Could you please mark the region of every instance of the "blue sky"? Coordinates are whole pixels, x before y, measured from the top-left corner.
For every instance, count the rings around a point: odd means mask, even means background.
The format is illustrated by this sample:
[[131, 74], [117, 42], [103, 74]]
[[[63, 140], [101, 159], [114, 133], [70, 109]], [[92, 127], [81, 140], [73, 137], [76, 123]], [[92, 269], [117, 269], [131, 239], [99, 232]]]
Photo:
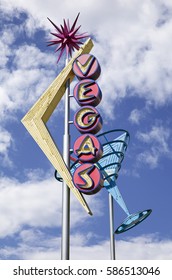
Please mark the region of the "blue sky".
[[[131, 136], [131, 140], [118, 179], [118, 186], [131, 212], [152, 208], [153, 212], [149, 218], [135, 228], [116, 237], [116, 254], [118, 259], [172, 259], [171, 199], [172, 195], [171, 182], [172, 150], [172, 121], [171, 117], [172, 105], [172, 38], [172, 4], [170, 0], [157, 1], [117, 0], [110, 1], [102, 0], [84, 1], [72, 0], [59, 1], [51, 0], [47, 1], [1, 0], [0, 7], [1, 34], [0, 41], [0, 166], [0, 259], [60, 259], [61, 217], [61, 199], [62, 185], [54, 179], [54, 169], [21, 123], [21, 119], [59, 73], [64, 65], [64, 57], [57, 66], [53, 47], [47, 49], [46, 42], [50, 37], [49, 32], [53, 30], [46, 17], [53, 20], [58, 25], [62, 23], [63, 18], [73, 21], [79, 11], [81, 14], [78, 23], [82, 25], [82, 31], [87, 31], [91, 36], [94, 42], [94, 47], [91, 52], [100, 62], [102, 72], [98, 82], [103, 94], [102, 102], [98, 107], [104, 121], [102, 132], [110, 129], [121, 128], [128, 130]], [[108, 193], [103, 189], [98, 194], [86, 197], [93, 212], [93, 218], [87, 215], [71, 194], [71, 259], [109, 259]], [[63, 99], [49, 121], [48, 126], [58, 145], [62, 149], [63, 122], [64, 104]], [[123, 220], [126, 216], [115, 203], [115, 229]], [[71, 103], [71, 119], [78, 106], [75, 101]], [[78, 134], [75, 129], [71, 127], [72, 143]]]

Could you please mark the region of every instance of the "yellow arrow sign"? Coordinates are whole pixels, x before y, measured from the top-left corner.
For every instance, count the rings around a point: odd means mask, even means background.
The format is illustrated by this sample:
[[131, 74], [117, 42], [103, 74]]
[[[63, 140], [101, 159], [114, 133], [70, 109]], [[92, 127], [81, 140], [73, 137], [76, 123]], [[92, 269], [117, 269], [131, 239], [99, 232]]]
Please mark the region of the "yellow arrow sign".
[[22, 120], [23, 124], [42, 150], [47, 157], [51, 163], [61, 176], [65, 182], [72, 191], [77, 198], [81, 204], [89, 214], [92, 214], [90, 209], [82, 195], [74, 185], [72, 180], [72, 176], [63, 159], [58, 148], [50, 134], [46, 126], [46, 123], [52, 114], [54, 110], [63, 96], [65, 92], [66, 87], [66, 83], [70, 78], [70, 84], [74, 78], [74, 74], [72, 70], [72, 65], [75, 59], [80, 55], [85, 53], [89, 53], [93, 46], [92, 40], [89, 38], [76, 54], [64, 68], [49, 87], [38, 100], [24, 117]]

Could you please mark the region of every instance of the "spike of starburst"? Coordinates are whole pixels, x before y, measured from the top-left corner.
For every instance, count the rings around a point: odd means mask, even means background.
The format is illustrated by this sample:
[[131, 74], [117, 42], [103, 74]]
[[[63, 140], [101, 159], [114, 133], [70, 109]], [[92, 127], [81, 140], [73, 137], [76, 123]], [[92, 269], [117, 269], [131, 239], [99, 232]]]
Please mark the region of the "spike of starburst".
[[59, 26], [55, 25], [47, 16], [47, 18], [52, 24], [59, 32], [60, 34], [61, 32], [61, 30], [57, 27]]
[[72, 32], [75, 28], [75, 26], [79, 17], [80, 13], [79, 12], [71, 28], [71, 30]]
[[48, 46], [56, 45], [58, 46], [55, 51], [55, 52], [59, 51], [59, 54], [57, 62], [58, 63], [64, 51], [65, 50], [66, 50], [66, 54], [68, 58], [68, 55], [72, 56], [72, 52], [76, 49], [77, 51], [80, 47], [79, 45], [83, 44], [81, 40], [82, 39], [86, 38], [89, 36], [85, 33], [79, 34], [78, 31], [80, 29], [81, 25], [78, 27], [76, 27], [77, 21], [79, 17], [80, 13], [79, 12], [73, 23], [71, 29], [70, 26], [69, 20], [66, 21], [64, 18], [62, 26], [61, 24], [59, 28], [53, 21], [48, 18], [48, 19], [53, 26], [55, 27], [56, 31], [57, 32], [51, 32], [52, 35], [56, 37], [54, 38], [56, 39], [48, 41]]

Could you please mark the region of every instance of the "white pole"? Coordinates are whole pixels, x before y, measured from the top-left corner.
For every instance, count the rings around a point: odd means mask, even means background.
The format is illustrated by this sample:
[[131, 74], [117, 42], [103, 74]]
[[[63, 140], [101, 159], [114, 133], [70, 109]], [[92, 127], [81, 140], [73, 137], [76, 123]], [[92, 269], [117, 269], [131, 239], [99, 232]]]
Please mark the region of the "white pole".
[[113, 197], [112, 198], [111, 194], [109, 194], [109, 213], [110, 229], [110, 252], [111, 260], [115, 260], [115, 242], [114, 227], [114, 212]]
[[[69, 260], [70, 256], [70, 205], [70, 190], [69, 188], [63, 180], [62, 200], [62, 234], [61, 255], [61, 259], [64, 260]], [[70, 97], [69, 99], [70, 91], [70, 80], [68, 80], [66, 84], [65, 103], [65, 111], [64, 128], [63, 149], [63, 157], [65, 162], [68, 168], [69, 167], [70, 169], [70, 153], [69, 155], [70, 147], [70, 139], [69, 122], [70, 102]], [[67, 57], [66, 62], [66, 66], [67, 64], [69, 59]]]

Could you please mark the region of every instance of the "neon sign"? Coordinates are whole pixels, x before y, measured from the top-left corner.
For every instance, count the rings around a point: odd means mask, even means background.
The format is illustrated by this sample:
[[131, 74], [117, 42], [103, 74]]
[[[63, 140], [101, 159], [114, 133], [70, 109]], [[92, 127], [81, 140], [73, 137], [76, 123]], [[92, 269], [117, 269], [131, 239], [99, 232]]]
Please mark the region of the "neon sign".
[[74, 114], [74, 124], [78, 131], [84, 135], [77, 138], [74, 144], [74, 152], [78, 159], [82, 164], [76, 169], [73, 175], [73, 182], [76, 188], [82, 192], [86, 194], [94, 194], [98, 192], [103, 186], [103, 177], [100, 171], [94, 164], [101, 158], [103, 151], [101, 144], [98, 139], [95, 135], [102, 127], [102, 119], [99, 112], [95, 108], [100, 102], [102, 98], [102, 94], [100, 89], [98, 85], [95, 81], [99, 76], [101, 71], [100, 66], [97, 60], [93, 55], [88, 54], [84, 54], [75, 59], [73, 66], [73, 71], [78, 79], [80, 80], [76, 85], [74, 89], [74, 96], [77, 103], [82, 107]]
[[101, 158], [103, 151], [102, 146], [97, 138], [91, 134], [85, 134], [77, 138], [77, 139], [74, 144], [74, 151], [75, 155], [79, 158], [80, 161], [85, 162], [96, 162]]
[[76, 187], [78, 189], [82, 192], [86, 194], [94, 194], [101, 190], [101, 189], [103, 185], [103, 178], [98, 168], [93, 164], [89, 163], [85, 163], [85, 164], [80, 165], [75, 171], [73, 175], [73, 180]]
[[101, 70], [100, 66], [97, 59], [92, 55], [90, 54], [84, 54], [82, 55], [81, 55], [74, 61], [73, 66], [73, 71], [76, 77], [80, 80], [87, 78], [87, 79], [91, 79], [95, 80], [99, 77]]
[[91, 106], [85, 106], [83, 107], [77, 111], [74, 117], [74, 124], [78, 130], [82, 133], [90, 133], [95, 134], [101, 129], [102, 125], [102, 119], [99, 113], [96, 109]]
[[97, 106], [100, 102], [102, 98], [102, 94], [100, 89], [98, 85], [94, 80], [90, 79], [86, 79], [82, 80], [78, 83], [77, 84], [74, 89], [74, 95], [75, 99], [81, 107], [82, 106], [86, 105], [95, 106], [93, 107]]

